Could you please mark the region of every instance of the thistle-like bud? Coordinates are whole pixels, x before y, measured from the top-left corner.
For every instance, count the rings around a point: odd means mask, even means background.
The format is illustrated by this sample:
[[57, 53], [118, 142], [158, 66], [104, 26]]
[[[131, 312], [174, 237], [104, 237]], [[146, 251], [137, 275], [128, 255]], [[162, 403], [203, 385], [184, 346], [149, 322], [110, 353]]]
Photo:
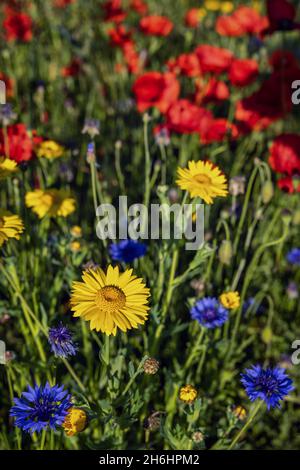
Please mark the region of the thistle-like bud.
[[153, 432], [151, 431], [155, 431], [160, 428], [161, 423], [161, 419], [159, 411], [154, 413], [152, 413], [149, 417], [145, 419], [144, 424], [144, 428], [148, 431]]
[[143, 368], [145, 373], [149, 375], [153, 375], [156, 374], [159, 369], [159, 362], [154, 358], [148, 358], [144, 363]]
[[219, 249], [219, 254], [218, 252], [219, 259], [222, 264], [229, 265], [231, 261], [233, 254], [232, 245], [230, 240], [224, 240], [221, 245]]
[[201, 443], [202, 441], [203, 443], [204, 437], [204, 436], [202, 432], [198, 431], [197, 431], [193, 433], [192, 438], [193, 442], [197, 444]]
[[262, 187], [261, 194], [263, 203], [266, 204], [267, 204], [270, 202], [274, 195], [274, 188], [273, 184], [271, 180], [266, 180], [268, 181], [265, 181]]

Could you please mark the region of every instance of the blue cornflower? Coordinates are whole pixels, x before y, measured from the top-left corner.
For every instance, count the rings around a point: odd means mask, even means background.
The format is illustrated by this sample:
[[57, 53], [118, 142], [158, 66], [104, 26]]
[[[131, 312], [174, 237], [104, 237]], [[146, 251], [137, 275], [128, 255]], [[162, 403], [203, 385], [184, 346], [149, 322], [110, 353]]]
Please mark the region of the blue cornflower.
[[262, 399], [267, 404], [267, 408], [279, 408], [280, 406], [279, 402], [293, 390], [294, 388], [292, 380], [288, 377], [284, 369], [279, 367], [269, 368], [263, 369], [259, 364], [249, 369], [246, 369], [244, 374], [241, 374], [242, 378], [241, 381], [244, 386], [250, 400], [250, 401], [254, 401], [257, 399]]
[[144, 256], [147, 250], [147, 246], [143, 243], [135, 240], [126, 239], [128, 240], [123, 240], [118, 243], [114, 243], [110, 245], [109, 250], [110, 255], [113, 260], [121, 262], [129, 263], [138, 258]]
[[14, 405], [10, 411], [10, 416], [15, 417], [15, 425], [28, 433], [39, 432], [49, 427], [55, 431], [56, 426], [61, 426], [67, 413], [67, 410], [72, 406], [71, 399], [71, 395], [63, 388], [65, 387], [56, 385], [51, 387], [47, 381], [46, 386], [41, 386], [35, 385], [34, 387], [28, 386], [28, 390], [22, 393], [20, 398], [14, 398]]
[[58, 326], [50, 328], [49, 333], [48, 340], [51, 346], [51, 349], [54, 354], [59, 357], [65, 358], [72, 355], [75, 355], [78, 348], [73, 342], [72, 336], [70, 330], [64, 325], [60, 322]]
[[216, 298], [206, 297], [205, 298], [198, 300], [195, 305], [190, 312], [193, 319], [198, 321], [202, 326], [209, 328], [213, 328], [220, 327], [227, 321], [228, 317], [228, 310], [221, 305], [219, 301]]
[[288, 262], [292, 264], [299, 265], [300, 267], [300, 248], [293, 248], [293, 249], [289, 251], [286, 258]]

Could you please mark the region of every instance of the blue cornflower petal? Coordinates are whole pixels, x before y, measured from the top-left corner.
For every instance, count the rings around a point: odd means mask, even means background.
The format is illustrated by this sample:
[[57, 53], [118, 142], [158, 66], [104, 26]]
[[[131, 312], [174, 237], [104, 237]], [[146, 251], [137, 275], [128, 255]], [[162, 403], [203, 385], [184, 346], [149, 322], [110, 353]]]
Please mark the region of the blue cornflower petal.
[[48, 340], [50, 344], [52, 352], [59, 357], [65, 358], [69, 356], [75, 355], [78, 348], [74, 343], [72, 337], [70, 330], [64, 325], [61, 323], [57, 326], [49, 329], [49, 333]]
[[284, 369], [277, 367], [272, 368], [268, 367], [264, 370], [260, 365], [256, 365], [251, 368], [245, 370], [245, 373], [241, 374], [242, 378], [241, 381], [244, 386], [250, 401], [254, 401], [257, 399], [262, 399], [267, 405], [267, 409], [280, 407], [280, 401], [291, 392], [294, 388], [292, 380], [287, 375]]
[[71, 400], [71, 396], [63, 386], [53, 386], [52, 388], [48, 382], [45, 386], [39, 386], [37, 385], [33, 388], [29, 386], [26, 392], [23, 392], [20, 398], [14, 398], [14, 405], [10, 411], [10, 416], [15, 417], [15, 425], [28, 433], [39, 432], [50, 427], [51, 429], [55, 429], [62, 424], [69, 408], [72, 406]]
[[132, 240], [128, 239], [129, 240], [123, 240], [118, 243], [114, 243], [110, 245], [109, 250], [110, 255], [113, 260], [121, 262], [130, 263], [136, 259], [144, 256], [147, 250], [147, 246], [143, 243], [136, 240]]
[[215, 298], [209, 297], [205, 297], [205, 298], [198, 300], [193, 308], [190, 310], [191, 316], [194, 320], [196, 320], [203, 326], [207, 328], [212, 328], [221, 327], [228, 319], [228, 310], [220, 304], [220, 302]]
[[289, 263], [292, 264], [299, 266], [300, 266], [300, 248], [293, 248], [293, 249], [289, 251], [286, 258]]

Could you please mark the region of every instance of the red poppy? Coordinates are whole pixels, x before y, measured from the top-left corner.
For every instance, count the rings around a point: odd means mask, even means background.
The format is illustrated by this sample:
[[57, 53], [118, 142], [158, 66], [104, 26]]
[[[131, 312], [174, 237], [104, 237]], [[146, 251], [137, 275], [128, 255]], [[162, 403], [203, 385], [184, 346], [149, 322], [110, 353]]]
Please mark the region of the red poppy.
[[126, 30], [126, 28], [122, 25], [117, 25], [116, 27], [108, 31], [108, 34], [110, 38], [110, 42], [112, 46], [117, 46], [122, 47], [130, 42], [132, 42], [131, 39], [132, 34], [131, 32]]
[[200, 64], [201, 69], [203, 73], [212, 72], [210, 73], [220, 74], [224, 72], [228, 71], [229, 68], [233, 59], [233, 55], [228, 49], [220, 48], [215, 46], [207, 45], [202, 45], [197, 47], [195, 51], [198, 57]]
[[134, 43], [129, 41], [130, 42], [125, 43], [122, 48], [124, 56], [128, 71], [132, 74], [138, 74], [141, 72], [142, 68], [142, 62], [140, 57], [136, 50], [135, 45]]
[[3, 22], [3, 27], [5, 31], [5, 37], [7, 41], [11, 41], [18, 40], [24, 42], [29, 42], [32, 38], [32, 20], [30, 16], [25, 13], [19, 12], [9, 8], [8, 7], [5, 11], [6, 16]]
[[296, 174], [300, 174], [300, 135], [294, 134], [282, 134], [275, 139], [272, 145], [270, 150], [269, 163], [272, 169], [276, 172], [285, 174], [290, 176]]
[[15, 124], [7, 127], [7, 148], [6, 148], [3, 130], [0, 128], [0, 154], [4, 155], [8, 153], [9, 158], [17, 162], [18, 163], [31, 160], [34, 156], [34, 146], [43, 140], [34, 134], [30, 136], [24, 124]]
[[258, 67], [258, 63], [253, 59], [234, 59], [230, 66], [229, 75], [229, 80], [233, 85], [242, 87], [251, 84], [257, 78], [259, 70]]
[[6, 91], [6, 96], [9, 97], [13, 96], [14, 88], [14, 81], [5, 74], [2, 72], [0, 72], [0, 80], [4, 82], [5, 83]]
[[266, 29], [265, 33], [271, 33], [278, 30], [284, 30], [299, 29], [300, 26], [299, 23], [295, 23], [294, 21], [296, 14], [296, 10], [295, 6], [286, 0], [267, 0], [267, 11], [269, 22], [269, 28]]
[[131, 0], [130, 4], [130, 8], [135, 11], [141, 15], [143, 15], [147, 13], [148, 11], [148, 7], [146, 3], [141, 0]]
[[275, 51], [274, 51], [269, 60], [270, 64], [272, 67], [274, 71], [297, 69], [300, 71], [298, 62], [296, 58], [292, 52], [288, 51], [281, 50], [277, 50]]
[[65, 77], [74, 77], [79, 75], [81, 71], [82, 67], [82, 63], [80, 59], [76, 58], [74, 58], [69, 64], [68, 66], [62, 68], [61, 73], [62, 76]]
[[269, 125], [277, 120], [282, 118], [291, 111], [292, 107], [290, 87], [290, 80], [282, 80], [277, 74], [273, 73], [271, 77], [264, 81], [260, 89], [248, 97], [243, 99], [237, 103], [235, 114], [235, 119], [242, 122], [245, 128], [247, 127], [249, 131], [254, 130], [261, 130], [267, 128]]
[[185, 99], [181, 99], [172, 105], [171, 105], [167, 113], [167, 125], [170, 130], [180, 133], [184, 134], [188, 134], [200, 132], [207, 127], [212, 118], [212, 113], [205, 109], [197, 106], [193, 104], [189, 101]]
[[300, 192], [300, 185], [299, 181], [298, 184], [291, 176], [287, 176], [287, 177], [282, 178], [277, 181], [277, 185], [281, 190], [290, 194], [292, 194], [296, 192]]
[[234, 19], [238, 21], [244, 31], [245, 34], [258, 34], [262, 32], [268, 25], [268, 21], [267, 17], [261, 15], [253, 8], [245, 6], [239, 6], [236, 10], [232, 15]]
[[201, 17], [199, 13], [199, 8], [192, 8], [186, 12], [185, 19], [185, 23], [187, 27], [197, 28], [200, 23]]
[[244, 35], [245, 33], [244, 29], [238, 20], [238, 19], [233, 16], [227, 15], [223, 15], [225, 16], [219, 16], [216, 23], [216, 32], [221, 35], [223, 36], [234, 37], [238, 37]]
[[173, 28], [173, 24], [168, 18], [164, 16], [153, 15], [151, 16], [146, 16], [140, 20], [140, 28], [143, 33], [147, 35], [162, 36], [166, 36], [170, 34]]
[[159, 109], [163, 114], [167, 111], [171, 104], [177, 100], [180, 92], [180, 85], [174, 74], [168, 72], [163, 74], [158, 72], [148, 72], [137, 78], [133, 86], [133, 91], [137, 101], [137, 107], [140, 112], [144, 112], [149, 108], [153, 106]]
[[189, 54], [184, 54], [180, 55], [177, 59], [172, 59], [167, 63], [169, 70], [175, 73], [181, 74], [185, 76], [193, 77], [200, 76], [201, 72], [200, 66], [198, 58], [196, 54], [191, 53]]
[[207, 127], [202, 130], [199, 134], [200, 142], [204, 144], [209, 144], [215, 142], [220, 142], [227, 138], [233, 138], [237, 137], [237, 130], [235, 125], [227, 121], [227, 119], [221, 118], [216, 119], [212, 119]]
[[103, 8], [105, 13], [104, 17], [104, 21], [109, 22], [120, 23], [126, 18], [127, 14], [122, 8], [122, 4], [121, 0], [108, 0], [103, 4]]
[[214, 77], [211, 77], [205, 85], [201, 79], [196, 82], [196, 87], [195, 100], [196, 104], [200, 105], [201, 104], [205, 104], [211, 102], [218, 102], [223, 101], [229, 98], [230, 94], [228, 87], [225, 82], [218, 80]]

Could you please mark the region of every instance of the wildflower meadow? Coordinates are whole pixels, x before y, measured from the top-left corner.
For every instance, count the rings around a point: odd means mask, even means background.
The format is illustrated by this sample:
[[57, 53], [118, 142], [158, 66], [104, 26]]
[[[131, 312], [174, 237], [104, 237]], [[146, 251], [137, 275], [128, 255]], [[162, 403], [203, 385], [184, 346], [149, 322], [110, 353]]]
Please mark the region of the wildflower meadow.
[[300, 450], [300, 315], [299, 300], [300, 260], [300, 6], [297, 0], [238, 1], [194, 0], [4, 0], [0, 2], [0, 322], [0, 450], [112, 450], [169, 451], [246, 450]]

